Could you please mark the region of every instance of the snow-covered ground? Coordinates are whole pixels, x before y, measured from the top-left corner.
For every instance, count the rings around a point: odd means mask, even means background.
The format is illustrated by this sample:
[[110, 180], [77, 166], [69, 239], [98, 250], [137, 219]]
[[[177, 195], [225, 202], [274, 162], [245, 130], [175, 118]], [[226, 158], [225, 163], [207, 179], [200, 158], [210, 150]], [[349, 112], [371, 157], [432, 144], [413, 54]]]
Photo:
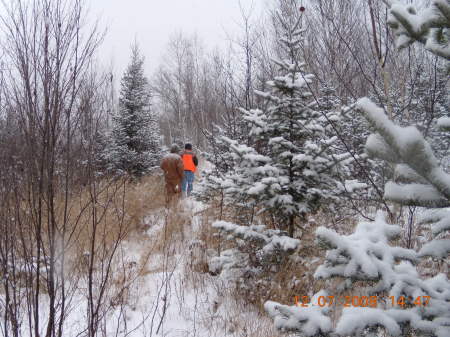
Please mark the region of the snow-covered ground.
[[[271, 336], [275, 336], [272, 326], [272, 321], [267, 317], [262, 317], [251, 307], [236, 303], [226, 286], [225, 281], [205, 273], [200, 273], [193, 271], [191, 266], [199, 256], [205, 253], [195, 235], [200, 229], [201, 218], [199, 214], [204, 207], [201, 203], [190, 199], [181, 200], [179, 215], [187, 220], [184, 225], [184, 240], [180, 233], [176, 233], [167, 243], [162, 252], [156, 255], [150, 256], [147, 266], [148, 272], [134, 284], [128, 296], [128, 303], [109, 316], [107, 326], [107, 336], [131, 336], [135, 337], [148, 336], [191, 337], [216, 336], [230, 337], [237, 336], [265, 336], [266, 331]], [[160, 222], [150, 227], [146, 233], [149, 237], [153, 237], [164, 231], [164, 220], [168, 210], [159, 210], [165, 215], [159, 218]], [[131, 261], [137, 261], [141, 252], [141, 247], [131, 242], [127, 242], [127, 258]], [[154, 220], [155, 214], [149, 214], [150, 219]]]
[[[190, 266], [198, 256], [205, 253], [195, 235], [200, 228], [200, 215], [194, 215], [200, 213], [204, 206], [200, 203], [190, 199], [186, 199], [181, 202], [180, 212], [182, 217], [190, 220], [185, 223], [184, 234], [184, 240], [181, 240], [181, 235], [169, 241], [162, 254], [156, 260], [154, 255], [149, 262], [148, 270], [156, 270], [147, 274], [139, 281], [140, 285], [135, 288], [136, 293], [132, 295], [137, 299], [135, 309], [126, 308], [127, 331], [136, 329], [127, 336], [163, 336], [180, 337], [195, 336], [199, 337], [208, 336], [252, 336], [252, 333], [261, 337], [263, 330], [271, 330], [272, 323], [268, 317], [259, 317], [255, 310], [243, 308], [234, 301], [227, 290], [224, 281], [210, 275], [193, 271]], [[148, 229], [148, 236], [154, 235], [159, 231], [163, 231], [165, 224], [161, 223]], [[134, 250], [139, 251], [139, 247], [130, 247], [130, 252]]]
[[[184, 199], [177, 211], [164, 209], [155, 210], [144, 219], [144, 223], [150, 224], [140, 238], [131, 236], [124, 242], [118, 254], [121, 265], [128, 268], [118, 267], [112, 279], [121, 279], [120, 270], [126, 270], [128, 274], [126, 290], [117, 297], [117, 289], [112, 288], [105, 298], [104, 306], [109, 307], [98, 330], [98, 336], [119, 336], [142, 337], [160, 336], [175, 337], [199, 337], [276, 336], [272, 322], [269, 317], [259, 315], [254, 308], [236, 302], [225, 282], [219, 277], [195, 270], [195, 263], [205, 257], [205, 248], [197, 236], [201, 228], [201, 212], [205, 205], [191, 199]], [[67, 303], [67, 316], [64, 323], [64, 336], [87, 336], [87, 311], [86, 280], [81, 280], [70, 296], [70, 303]], [[179, 232], [173, 232], [164, 243], [165, 221], [175, 214], [178, 222], [182, 223], [184, 235]], [[44, 336], [48, 317], [48, 295], [42, 294], [40, 309], [40, 330]], [[149, 254], [142, 272], [137, 270], [149, 247], [158, 244], [158, 249], [153, 253]], [[21, 324], [21, 333], [28, 336], [29, 327], [25, 318]]]

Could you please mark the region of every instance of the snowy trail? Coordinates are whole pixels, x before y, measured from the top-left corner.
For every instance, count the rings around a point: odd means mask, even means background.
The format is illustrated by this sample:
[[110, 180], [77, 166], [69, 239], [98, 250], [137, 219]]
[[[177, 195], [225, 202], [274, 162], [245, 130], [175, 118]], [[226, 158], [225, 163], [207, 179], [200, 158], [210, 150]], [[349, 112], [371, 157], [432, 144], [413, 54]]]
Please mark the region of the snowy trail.
[[[145, 336], [190, 337], [209, 337], [266, 336], [260, 331], [271, 329], [272, 321], [267, 317], [261, 317], [252, 309], [240, 307], [228, 296], [225, 282], [219, 278], [208, 274], [193, 272], [191, 266], [194, 254], [205, 254], [203, 250], [195, 236], [201, 222], [199, 214], [204, 207], [202, 203], [188, 199], [182, 201], [182, 216], [190, 220], [184, 226], [184, 241], [179, 237], [170, 241], [166, 251], [174, 254], [153, 256], [147, 268], [154, 271], [144, 276], [139, 282], [136, 292], [132, 296], [138, 299], [133, 309], [127, 308], [124, 316], [128, 333], [123, 335], [137, 337]], [[151, 229], [146, 233], [150, 236], [163, 229], [163, 222]], [[116, 313], [116, 319], [120, 319], [120, 313]], [[130, 257], [134, 249], [130, 246]], [[134, 247], [136, 254], [140, 248]], [[276, 336], [271, 332], [270, 336]]]
[[[267, 316], [260, 316], [253, 307], [237, 302], [225, 280], [217, 276], [212, 276], [203, 269], [199, 270], [196, 264], [207, 256], [207, 250], [198, 238], [202, 225], [202, 211], [206, 205], [190, 199], [181, 201], [180, 208], [175, 214], [181, 222], [184, 234], [176, 231], [169, 236], [165, 245], [161, 238], [168, 215], [175, 215], [164, 209], [155, 210], [144, 219], [144, 223], [152, 224], [145, 232], [129, 238], [121, 244], [120, 255], [116, 261], [116, 270], [112, 282], [121, 279], [124, 271], [129, 273], [130, 284], [119, 283], [106, 294], [104, 305], [109, 308], [104, 314], [99, 331], [99, 335], [125, 337], [243, 337], [273, 337], [278, 336], [273, 329], [272, 320]], [[86, 327], [87, 311], [87, 302], [83, 280], [71, 299], [67, 318], [64, 324], [64, 335], [72, 337], [84, 335], [80, 331]], [[48, 308], [47, 296], [43, 293], [40, 308], [41, 327], [47, 326]], [[22, 332], [26, 334], [30, 327], [24, 323]], [[143, 256], [149, 254], [145, 263], [141, 263]], [[118, 297], [116, 289], [124, 289]], [[147, 249], [161, 244], [153, 251]], [[142, 266], [144, 273], [138, 273]]]

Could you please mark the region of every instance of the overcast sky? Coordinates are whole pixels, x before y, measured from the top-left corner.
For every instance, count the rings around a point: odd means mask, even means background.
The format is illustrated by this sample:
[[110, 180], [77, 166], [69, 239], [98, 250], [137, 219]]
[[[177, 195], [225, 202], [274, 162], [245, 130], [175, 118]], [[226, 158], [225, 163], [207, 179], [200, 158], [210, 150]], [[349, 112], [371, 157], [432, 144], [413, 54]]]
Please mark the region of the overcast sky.
[[[146, 58], [146, 71], [148, 75], [155, 69], [160, 61], [170, 35], [180, 31], [189, 35], [196, 33], [200, 39], [204, 41], [207, 47], [226, 46], [226, 32], [237, 34], [241, 16], [239, 0], [88, 0], [91, 13], [94, 17], [99, 18], [102, 26], [108, 26], [107, 36], [100, 50], [100, 60], [108, 65], [112, 63], [116, 73], [121, 74], [128, 63], [130, 55], [130, 45], [136, 38]], [[241, 6], [247, 10], [253, 5], [255, 18], [260, 14], [267, 0], [240, 0]]]

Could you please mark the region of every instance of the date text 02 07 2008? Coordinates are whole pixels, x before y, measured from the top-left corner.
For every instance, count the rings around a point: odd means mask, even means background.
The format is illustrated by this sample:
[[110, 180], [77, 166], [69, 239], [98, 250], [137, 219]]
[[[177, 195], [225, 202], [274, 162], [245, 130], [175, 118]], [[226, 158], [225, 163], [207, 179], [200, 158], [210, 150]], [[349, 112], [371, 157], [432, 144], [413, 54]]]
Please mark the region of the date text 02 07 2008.
[[404, 307], [415, 306], [427, 306], [430, 300], [429, 296], [408, 297], [400, 296], [399, 297], [391, 296], [382, 297], [378, 296], [319, 296], [316, 300], [317, 303], [311, 303], [311, 298], [308, 296], [295, 296], [294, 298], [296, 306], [303, 307], [308, 307], [312, 305], [323, 307], [327, 306], [338, 305], [346, 307], [377, 307], [379, 301], [385, 303], [389, 304], [392, 306]]

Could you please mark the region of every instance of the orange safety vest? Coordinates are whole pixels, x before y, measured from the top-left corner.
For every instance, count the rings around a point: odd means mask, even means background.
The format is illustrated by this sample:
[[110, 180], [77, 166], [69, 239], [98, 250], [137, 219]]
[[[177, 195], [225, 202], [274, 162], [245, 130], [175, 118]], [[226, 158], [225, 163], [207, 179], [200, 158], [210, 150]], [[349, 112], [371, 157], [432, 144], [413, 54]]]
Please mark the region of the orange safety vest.
[[184, 170], [195, 172], [196, 171], [196, 167], [194, 163], [193, 158], [194, 154], [192, 153], [183, 153], [182, 156], [184, 166]]

